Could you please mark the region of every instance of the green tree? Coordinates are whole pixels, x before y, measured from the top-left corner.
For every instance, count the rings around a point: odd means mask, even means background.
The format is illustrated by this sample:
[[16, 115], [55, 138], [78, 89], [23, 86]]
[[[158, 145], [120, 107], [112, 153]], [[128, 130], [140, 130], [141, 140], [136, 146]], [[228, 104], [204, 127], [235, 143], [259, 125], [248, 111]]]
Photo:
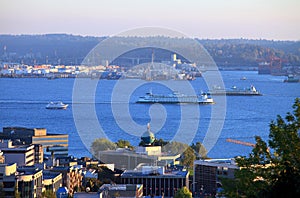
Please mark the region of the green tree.
[[[168, 141], [164, 141], [164, 140], [160, 138], [161, 139], [155, 139], [153, 143], [151, 144], [154, 146], [162, 146], [162, 147], [168, 144], [169, 142]], [[139, 144], [139, 146], [145, 146], [146, 144], [141, 140]]]
[[42, 198], [56, 198], [56, 194], [51, 190], [47, 190], [42, 193]]
[[115, 183], [116, 181], [115, 173], [113, 171], [106, 167], [99, 167], [98, 172], [98, 180], [102, 182], [103, 183]]
[[191, 148], [194, 149], [195, 152], [197, 157], [198, 158], [202, 159], [207, 158], [207, 151], [205, 147], [200, 142], [196, 142], [196, 145], [194, 142], [191, 146]]
[[85, 190], [88, 186], [91, 192], [97, 192], [102, 184], [103, 183], [98, 180], [99, 179], [94, 178], [90, 178], [86, 183]]
[[178, 190], [175, 195], [174, 198], [192, 198], [192, 194], [186, 186], [184, 186], [184, 187]]
[[193, 164], [196, 158], [195, 152], [194, 151], [191, 147], [187, 147], [187, 149], [183, 152], [181, 162], [182, 164], [189, 168], [193, 167]]
[[98, 138], [97, 140], [96, 138], [92, 144], [91, 148], [93, 153], [97, 155], [97, 154], [99, 151], [110, 150], [116, 149], [116, 144], [112, 142], [105, 138]]
[[173, 142], [169, 142], [169, 143], [162, 147], [162, 151], [165, 152], [167, 152], [173, 154], [181, 154], [190, 146], [188, 145], [187, 144], [175, 141], [171, 141]]
[[[272, 121], [270, 125], [270, 131], [268, 145], [260, 137], [256, 137], [256, 145], [248, 157], [240, 157], [236, 158], [236, 162], [241, 169], [236, 172], [234, 181], [227, 181], [223, 182], [224, 194], [231, 197], [239, 197], [243, 196], [248, 197], [300, 197], [300, 140], [299, 134], [300, 124], [300, 99], [298, 97], [293, 106], [293, 113], [287, 113], [285, 119], [278, 115], [276, 121]], [[233, 185], [228, 185], [232, 182]]]
[[129, 141], [121, 139], [116, 142], [117, 147], [122, 148], [128, 148], [133, 149], [134, 148]]

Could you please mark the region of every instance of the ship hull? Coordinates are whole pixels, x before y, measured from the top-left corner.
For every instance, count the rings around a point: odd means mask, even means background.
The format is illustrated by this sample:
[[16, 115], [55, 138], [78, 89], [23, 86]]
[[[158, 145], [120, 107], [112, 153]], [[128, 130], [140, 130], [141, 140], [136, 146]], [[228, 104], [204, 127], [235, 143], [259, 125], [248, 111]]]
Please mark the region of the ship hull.
[[188, 102], [172, 101], [144, 101], [140, 100], [135, 103], [153, 104], [157, 103], [162, 104], [214, 104], [214, 102], [206, 102], [202, 101]]
[[209, 94], [214, 95], [220, 95], [235, 96], [262, 96], [262, 94], [261, 93], [257, 93], [243, 92], [209, 92]]

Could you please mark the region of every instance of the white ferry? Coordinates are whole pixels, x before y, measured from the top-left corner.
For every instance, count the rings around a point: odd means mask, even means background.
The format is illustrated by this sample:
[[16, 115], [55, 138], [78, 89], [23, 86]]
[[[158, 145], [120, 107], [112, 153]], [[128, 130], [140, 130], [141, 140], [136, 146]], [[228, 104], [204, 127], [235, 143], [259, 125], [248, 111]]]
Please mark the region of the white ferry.
[[59, 101], [57, 102], [50, 102], [46, 105], [46, 109], [66, 109], [68, 106], [68, 104], [64, 104], [63, 102]]
[[138, 98], [137, 103], [160, 103], [164, 104], [185, 103], [204, 104], [214, 104], [214, 101], [208, 94], [204, 93], [200, 95], [187, 95], [181, 94], [177, 92], [172, 92], [174, 93], [166, 95], [156, 94], [152, 94], [152, 92], [149, 92], [144, 96]]

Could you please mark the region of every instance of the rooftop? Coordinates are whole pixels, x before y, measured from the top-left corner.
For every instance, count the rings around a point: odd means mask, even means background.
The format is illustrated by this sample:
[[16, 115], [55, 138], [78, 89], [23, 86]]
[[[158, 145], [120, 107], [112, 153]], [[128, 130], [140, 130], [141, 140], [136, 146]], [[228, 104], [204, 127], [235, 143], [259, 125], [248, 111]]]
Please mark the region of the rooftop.
[[175, 167], [177, 166], [170, 167], [152, 166], [143, 166], [139, 167], [134, 170], [127, 170], [120, 176], [129, 177], [141, 177], [145, 176], [150, 177], [169, 177], [167, 178], [174, 177], [184, 177], [188, 176], [189, 172], [181, 167]]

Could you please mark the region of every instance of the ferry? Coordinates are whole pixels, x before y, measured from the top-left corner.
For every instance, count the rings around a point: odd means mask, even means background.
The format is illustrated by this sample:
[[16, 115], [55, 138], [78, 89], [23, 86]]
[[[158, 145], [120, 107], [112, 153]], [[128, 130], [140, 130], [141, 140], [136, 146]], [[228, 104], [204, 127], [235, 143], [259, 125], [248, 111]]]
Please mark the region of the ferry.
[[214, 87], [213, 90], [208, 92], [209, 94], [214, 95], [220, 95], [237, 96], [261, 96], [262, 94], [257, 90], [256, 89], [252, 84], [250, 87], [251, 88], [239, 88], [235, 86], [232, 87], [228, 89], [222, 89], [219, 87]]
[[146, 95], [141, 97], [140, 96], [136, 103], [154, 103], [169, 104], [184, 103], [203, 104], [214, 104], [214, 101], [208, 94], [204, 93], [200, 94], [202, 95], [189, 95], [181, 94], [175, 91], [171, 94], [166, 95], [158, 94], [154, 94], [150, 91], [151, 92], [146, 93]]
[[64, 104], [63, 102], [59, 101], [57, 102], [50, 102], [46, 105], [46, 109], [66, 109], [68, 106], [68, 104]]

